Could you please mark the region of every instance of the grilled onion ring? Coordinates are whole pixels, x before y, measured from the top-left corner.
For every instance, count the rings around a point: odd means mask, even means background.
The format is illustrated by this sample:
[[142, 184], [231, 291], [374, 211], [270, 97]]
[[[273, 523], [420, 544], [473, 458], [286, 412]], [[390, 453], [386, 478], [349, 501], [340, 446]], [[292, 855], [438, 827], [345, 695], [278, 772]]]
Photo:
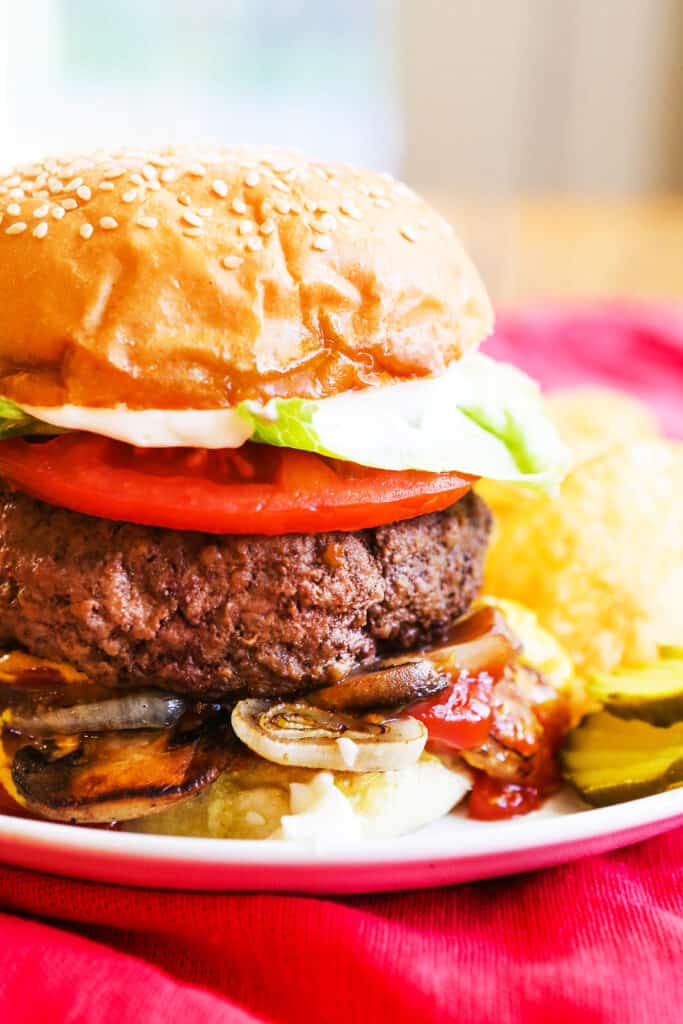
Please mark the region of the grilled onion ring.
[[327, 770], [362, 772], [397, 770], [416, 763], [424, 748], [428, 734], [423, 724], [412, 718], [398, 720], [351, 717], [314, 707], [306, 702], [272, 702], [256, 698], [238, 702], [232, 714], [232, 726], [238, 737], [255, 753], [267, 760], [277, 764]]

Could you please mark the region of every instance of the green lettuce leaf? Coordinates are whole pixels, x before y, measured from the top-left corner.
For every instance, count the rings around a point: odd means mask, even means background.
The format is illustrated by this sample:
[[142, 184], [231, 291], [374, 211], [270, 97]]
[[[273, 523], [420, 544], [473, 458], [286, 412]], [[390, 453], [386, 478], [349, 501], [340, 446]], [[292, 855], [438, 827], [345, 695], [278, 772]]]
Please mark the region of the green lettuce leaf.
[[554, 491], [569, 466], [569, 455], [548, 417], [538, 385], [518, 369], [475, 352], [463, 358], [439, 378], [417, 380], [375, 389], [348, 393], [315, 402], [298, 399], [274, 399], [265, 404], [244, 401], [238, 409], [252, 420], [254, 441], [319, 453], [379, 468], [439, 472], [457, 470], [488, 478], [514, 481]]
[[0, 396], [0, 440], [27, 435], [53, 435], [63, 432], [59, 429], [44, 423], [25, 412], [22, 408], [9, 399]]

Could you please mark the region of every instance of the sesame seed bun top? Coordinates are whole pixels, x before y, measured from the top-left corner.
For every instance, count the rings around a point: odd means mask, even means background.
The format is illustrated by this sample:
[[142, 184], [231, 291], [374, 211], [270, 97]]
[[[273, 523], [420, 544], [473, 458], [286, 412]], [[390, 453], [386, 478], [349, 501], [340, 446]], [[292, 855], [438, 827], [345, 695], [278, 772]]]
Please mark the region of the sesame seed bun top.
[[240, 399], [285, 396], [321, 397], [356, 388], [438, 373], [491, 331], [491, 307], [477, 273], [447, 223], [411, 191], [388, 176], [312, 160], [284, 149], [233, 147], [117, 151], [51, 159], [0, 177], [0, 393], [25, 404], [107, 406], [123, 403], [133, 408], [210, 408], [230, 406]]

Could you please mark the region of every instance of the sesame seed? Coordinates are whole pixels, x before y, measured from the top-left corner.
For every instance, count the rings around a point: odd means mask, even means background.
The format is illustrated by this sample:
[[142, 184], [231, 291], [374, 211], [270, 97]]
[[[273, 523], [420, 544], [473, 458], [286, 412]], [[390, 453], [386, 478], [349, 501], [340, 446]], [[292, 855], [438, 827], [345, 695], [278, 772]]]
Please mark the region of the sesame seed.
[[68, 192], [75, 191], [84, 183], [82, 177], [76, 177], [65, 186], [64, 190]]
[[149, 182], [153, 181], [158, 177], [158, 173], [155, 167], [148, 163], [143, 166], [142, 171], [143, 177]]
[[81, 225], [79, 233], [81, 237], [85, 240], [89, 239], [93, 236], [94, 229], [93, 225], [89, 223], [85, 223]]
[[259, 229], [261, 234], [266, 235], [266, 236], [272, 234], [275, 229], [275, 225], [273, 219], [268, 218], [262, 222]]
[[228, 188], [227, 184], [224, 180], [220, 179], [215, 179], [212, 184], [212, 189], [214, 193], [218, 196], [222, 198], [226, 197], [228, 193]]
[[25, 194], [24, 189], [16, 187], [10, 190], [9, 195], [13, 198], [18, 200], [22, 200], [25, 198]]
[[263, 244], [261, 239], [255, 236], [251, 236], [245, 241], [246, 248], [253, 252], [257, 251], [261, 249]]
[[5, 233], [8, 235], [17, 235], [22, 233], [26, 230], [27, 226], [24, 222], [19, 221], [16, 222], [6, 229]]
[[21, 216], [21, 208], [17, 203], [12, 203], [7, 206], [7, 213], [11, 216]]
[[81, 199], [86, 201], [92, 199], [92, 193], [90, 188], [86, 185], [80, 185], [76, 191], [77, 196]]
[[56, 220], [61, 220], [65, 216], [66, 212], [61, 206], [55, 206], [50, 210], [52, 217]]
[[401, 235], [407, 240], [411, 242], [417, 242], [418, 236], [414, 228], [407, 225], [402, 225], [399, 230]]
[[273, 181], [272, 186], [275, 189], [283, 193], [291, 193], [290, 188], [282, 182], [277, 179]]
[[222, 258], [222, 265], [227, 269], [231, 270], [235, 269], [241, 265], [243, 261], [241, 257], [234, 255], [228, 255]]
[[40, 239], [45, 238], [48, 233], [48, 223], [45, 221], [41, 221], [34, 229], [32, 233], [35, 238]]
[[376, 186], [369, 187], [368, 194], [374, 199], [379, 199], [384, 197], [385, 193], [383, 189]]
[[115, 186], [113, 182], [109, 181], [102, 181], [98, 186], [100, 190], [105, 191], [114, 191]]
[[418, 221], [418, 226], [423, 229], [426, 229], [428, 226], [428, 219], [424, 217]]
[[65, 211], [69, 211], [77, 209], [78, 205], [77, 201], [71, 198], [66, 199], [61, 201], [61, 204]]
[[332, 244], [332, 240], [329, 235], [317, 235], [312, 242], [312, 247], [320, 251], [325, 251], [329, 250]]
[[146, 182], [147, 187], [152, 191], [157, 191], [161, 190], [161, 185], [158, 179], [156, 179]]
[[137, 188], [132, 188], [123, 193], [121, 197], [122, 201], [126, 203], [130, 203], [134, 202], [138, 195], [138, 191]]
[[6, 184], [8, 188], [12, 188], [19, 185], [21, 181], [20, 175], [14, 175], [7, 179]]
[[130, 175], [130, 179], [135, 185], [142, 186], [146, 183], [143, 178], [139, 173], [135, 173]]
[[268, 161], [273, 171], [277, 173], [285, 173], [292, 169], [293, 165], [290, 160], [279, 158]]
[[255, 229], [255, 226], [253, 222], [249, 220], [245, 220], [240, 222], [238, 226], [239, 233], [242, 235], [248, 235], [253, 233]]
[[321, 229], [325, 231], [334, 231], [338, 225], [336, 219], [331, 213], [324, 213], [320, 218], [318, 223], [321, 227], [319, 228], [316, 224], [312, 225], [316, 231]]
[[213, 214], [213, 207], [200, 207], [197, 212], [203, 217], [211, 217]]
[[43, 218], [47, 216], [49, 212], [49, 204], [43, 204], [33, 210], [33, 216], [39, 219]]
[[361, 220], [363, 215], [357, 206], [353, 203], [349, 201], [345, 201], [339, 204], [340, 212], [351, 219], [356, 220]]
[[272, 212], [273, 208], [273, 204], [268, 200], [264, 200], [261, 204], [260, 209], [261, 214], [264, 218], [268, 218]]
[[184, 235], [191, 237], [198, 237], [204, 234], [203, 229], [199, 227], [188, 227], [184, 229]]
[[116, 229], [119, 225], [117, 220], [113, 217], [109, 216], [103, 216], [99, 221], [99, 226], [104, 230], [112, 230]]
[[48, 188], [51, 194], [56, 194], [63, 191], [63, 183], [58, 179], [52, 176], [48, 181]]
[[387, 209], [391, 207], [391, 203], [388, 199], [384, 198], [378, 198], [374, 200], [374, 205], [378, 207]]
[[181, 193], [178, 197], [178, 202], [185, 206], [190, 206], [192, 202], [191, 198], [188, 193]]
[[145, 216], [138, 217], [137, 224], [144, 228], [151, 229], [155, 229], [158, 225], [158, 221], [156, 217], [150, 216]]
[[170, 183], [176, 180], [178, 176], [178, 170], [172, 167], [168, 167], [163, 170], [160, 176], [162, 182], [166, 183]]
[[112, 180], [122, 176], [124, 172], [123, 168], [110, 167], [106, 169], [103, 174], [104, 178], [108, 180]]
[[198, 163], [194, 163], [187, 167], [187, 173], [193, 176], [197, 177], [201, 177], [205, 176], [206, 172], [206, 168], [202, 164]]
[[183, 213], [182, 219], [189, 225], [196, 228], [202, 227], [203, 223], [202, 219], [196, 214], [189, 210], [188, 210]]
[[277, 197], [274, 203], [275, 208], [280, 214], [285, 215], [289, 214], [291, 210], [291, 206], [288, 200], [282, 197]]
[[247, 211], [247, 206], [245, 202], [239, 197], [235, 197], [232, 201], [232, 208], [236, 213], [241, 214], [245, 214]]
[[260, 176], [256, 170], [250, 170], [245, 177], [244, 182], [247, 187], [254, 187], [259, 184]]

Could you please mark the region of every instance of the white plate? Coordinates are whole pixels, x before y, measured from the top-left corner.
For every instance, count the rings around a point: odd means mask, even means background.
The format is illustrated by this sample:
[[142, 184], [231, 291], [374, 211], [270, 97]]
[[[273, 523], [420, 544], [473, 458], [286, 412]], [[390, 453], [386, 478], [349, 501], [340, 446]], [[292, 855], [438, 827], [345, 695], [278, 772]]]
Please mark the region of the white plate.
[[475, 822], [456, 813], [407, 837], [359, 844], [316, 847], [290, 842], [193, 839], [103, 831], [9, 817], [0, 817], [0, 862], [80, 878], [153, 888], [208, 890], [263, 890], [342, 894], [426, 887], [475, 880], [544, 867], [627, 845], [683, 824], [683, 788], [666, 793], [602, 809], [587, 809], [568, 793], [558, 795], [541, 810], [527, 816], [494, 823]]

